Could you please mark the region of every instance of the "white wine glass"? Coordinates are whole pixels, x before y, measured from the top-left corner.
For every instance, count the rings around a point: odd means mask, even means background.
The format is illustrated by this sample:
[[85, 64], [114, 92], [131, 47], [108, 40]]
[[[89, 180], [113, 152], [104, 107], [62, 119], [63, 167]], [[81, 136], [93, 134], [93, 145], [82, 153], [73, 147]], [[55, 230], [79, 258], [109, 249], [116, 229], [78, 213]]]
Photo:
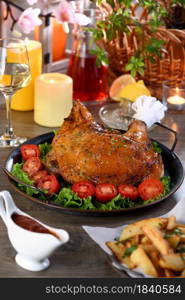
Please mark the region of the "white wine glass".
[[25, 142], [27, 138], [21, 137], [16, 136], [13, 129], [11, 115], [11, 101], [13, 96], [18, 90], [23, 88], [29, 84], [31, 77], [30, 70], [29, 61], [27, 49], [24, 41], [20, 39], [10, 38], [6, 38], [4, 39], [0, 39], [0, 91], [3, 95], [5, 99], [6, 105], [6, 114], [7, 122], [5, 132], [0, 138], [0, 147], [15, 147]]

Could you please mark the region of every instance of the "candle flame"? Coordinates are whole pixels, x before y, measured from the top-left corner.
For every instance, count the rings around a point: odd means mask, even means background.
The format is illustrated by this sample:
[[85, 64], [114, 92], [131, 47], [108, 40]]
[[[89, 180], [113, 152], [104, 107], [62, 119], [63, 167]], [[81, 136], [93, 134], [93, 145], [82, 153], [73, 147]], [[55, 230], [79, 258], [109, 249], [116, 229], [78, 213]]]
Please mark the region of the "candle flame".
[[50, 79], [49, 82], [50, 83], [52, 84], [56, 82], [55, 81], [54, 79]]
[[178, 96], [179, 93], [179, 88], [177, 86], [175, 90]]

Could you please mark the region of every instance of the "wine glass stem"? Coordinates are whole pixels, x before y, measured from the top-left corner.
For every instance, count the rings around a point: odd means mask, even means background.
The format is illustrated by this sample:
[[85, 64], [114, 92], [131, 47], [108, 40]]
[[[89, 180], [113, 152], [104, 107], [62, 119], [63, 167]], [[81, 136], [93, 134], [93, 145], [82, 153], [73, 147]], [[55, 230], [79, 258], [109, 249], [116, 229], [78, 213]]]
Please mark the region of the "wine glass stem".
[[11, 102], [13, 94], [4, 94], [6, 105], [6, 113], [7, 123], [6, 127], [5, 132], [6, 137], [10, 137], [11, 138], [15, 136], [14, 133], [12, 124], [11, 115]]

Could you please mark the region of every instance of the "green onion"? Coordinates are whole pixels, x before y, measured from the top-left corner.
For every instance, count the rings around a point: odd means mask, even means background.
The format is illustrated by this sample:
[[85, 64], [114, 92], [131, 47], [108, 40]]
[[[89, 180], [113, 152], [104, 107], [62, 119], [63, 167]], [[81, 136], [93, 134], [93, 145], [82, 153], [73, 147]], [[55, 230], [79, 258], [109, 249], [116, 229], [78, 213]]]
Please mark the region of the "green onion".
[[132, 245], [132, 246], [126, 249], [122, 257], [124, 258], [131, 255], [137, 248], [137, 245]]

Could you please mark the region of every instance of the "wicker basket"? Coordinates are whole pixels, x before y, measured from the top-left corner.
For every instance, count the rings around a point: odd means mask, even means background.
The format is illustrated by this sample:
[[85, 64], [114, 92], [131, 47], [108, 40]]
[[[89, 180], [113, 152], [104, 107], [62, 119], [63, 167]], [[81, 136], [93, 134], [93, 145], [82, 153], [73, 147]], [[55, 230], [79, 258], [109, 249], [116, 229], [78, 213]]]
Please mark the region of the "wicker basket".
[[[173, 80], [177, 81], [181, 80], [185, 80], [185, 31], [177, 29], [158, 28], [157, 32], [151, 33], [146, 22], [148, 17], [145, 10], [143, 10], [140, 17], [141, 23], [144, 28], [144, 40], [152, 38], [150, 37], [155, 37], [165, 42], [163, 46], [162, 55], [160, 60], [156, 55], [154, 63], [147, 59], [145, 61], [145, 72], [142, 78], [147, 86], [151, 89], [151, 93], [158, 98], [161, 97], [161, 88], [163, 80]], [[134, 53], [138, 48], [142, 42], [138, 37], [133, 26], [129, 28], [129, 33], [122, 33], [113, 40], [109, 41], [105, 39], [102, 41], [102, 45], [108, 53], [109, 57], [110, 69], [110, 73], [111, 81], [118, 76], [124, 73], [124, 68], [128, 62], [129, 59]], [[111, 12], [109, 7], [103, 7], [104, 11], [108, 14]], [[136, 7], [133, 7], [133, 16], [135, 15]]]

